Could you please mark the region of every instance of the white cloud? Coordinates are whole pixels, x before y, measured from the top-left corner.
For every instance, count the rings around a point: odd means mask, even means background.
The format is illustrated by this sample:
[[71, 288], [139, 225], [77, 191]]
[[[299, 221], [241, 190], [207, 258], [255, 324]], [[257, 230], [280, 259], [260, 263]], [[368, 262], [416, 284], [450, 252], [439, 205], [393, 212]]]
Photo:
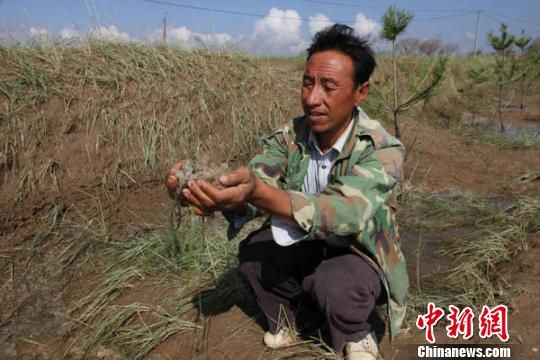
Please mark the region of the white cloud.
[[474, 40], [476, 36], [477, 35], [473, 32], [468, 31], [467, 33], [466, 31], [465, 38], [469, 40]]
[[335, 23], [329, 19], [326, 15], [319, 13], [315, 14], [317, 15], [311, 16], [309, 18], [309, 27], [311, 35], [313, 35], [329, 26], [333, 25]]
[[126, 32], [122, 32], [118, 30], [118, 28], [114, 25], [110, 25], [108, 26], [103, 26], [97, 27], [91, 30], [89, 34], [91, 38], [94, 38], [107, 41], [130, 41], [130, 36]]
[[195, 33], [194, 38], [199, 41], [205, 46], [213, 46], [222, 47], [227, 45], [231, 43], [234, 38], [230, 35], [225, 33], [209, 34], [201, 34]]
[[302, 21], [300, 15], [294, 10], [281, 10], [277, 8], [272, 8], [266, 17], [255, 22], [255, 27], [253, 35], [250, 41], [249, 48], [257, 53], [274, 54], [297, 54], [305, 49], [307, 45], [301, 36], [301, 31]]
[[364, 37], [373, 38], [377, 36], [381, 29], [381, 25], [374, 20], [368, 19], [363, 13], [358, 13], [353, 27], [358, 35]]
[[41, 38], [48, 37], [50, 33], [48, 29], [40, 27], [30, 27], [29, 30], [30, 36], [33, 37]]
[[67, 40], [80, 39], [82, 36], [82, 34], [77, 30], [73, 28], [65, 28], [61, 30], [59, 34], [61, 39], [63, 40]]
[[[187, 28], [183, 26], [178, 28], [173, 28], [167, 29], [168, 31], [167, 35], [168, 39], [170, 38], [173, 43], [179, 43], [186, 46], [190, 43], [191, 35], [192, 37], [192, 32]], [[160, 33], [161, 31], [159, 30], [156, 32]]]
[[[167, 39], [170, 44], [188, 48], [201, 47], [225, 47], [232, 44], [234, 41], [234, 37], [226, 33], [218, 33], [214, 34], [193, 32], [185, 26], [173, 27], [167, 29]], [[151, 41], [158, 42], [162, 40], [162, 30], [156, 29], [151, 36]]]

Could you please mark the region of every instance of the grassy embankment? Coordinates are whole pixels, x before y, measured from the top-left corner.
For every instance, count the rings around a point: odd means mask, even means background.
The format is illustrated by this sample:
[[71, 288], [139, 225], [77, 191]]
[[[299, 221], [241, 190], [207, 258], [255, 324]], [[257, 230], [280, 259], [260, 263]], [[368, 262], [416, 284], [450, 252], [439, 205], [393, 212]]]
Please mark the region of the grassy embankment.
[[[160, 192], [161, 178], [173, 159], [206, 157], [233, 165], [243, 163], [255, 152], [255, 139], [300, 112], [298, 97], [303, 59], [265, 59], [224, 52], [186, 51], [137, 45], [90, 43], [75, 49], [52, 45], [0, 48], [0, 177], [3, 209], [16, 209], [5, 216], [4, 234], [22, 232], [22, 241], [5, 243], [6, 262], [1, 263], [6, 274], [29, 272], [26, 261], [53, 267], [66, 288], [74, 288], [73, 279], [83, 285], [62, 296], [66, 302], [65, 314], [73, 324], [63, 336], [68, 344], [59, 346], [66, 356], [81, 356], [101, 343], [130, 358], [141, 358], [169, 336], [184, 332], [199, 332], [203, 343], [206, 323], [200, 313], [215, 312], [239, 303], [254, 306], [249, 292], [234, 270], [236, 242], [226, 242], [222, 222], [203, 223], [187, 214], [177, 232], [168, 221], [167, 208], [129, 194], [144, 188]], [[421, 310], [428, 301], [476, 306], [486, 303], [510, 302], [513, 289], [496, 275], [497, 264], [510, 260], [514, 253], [527, 248], [527, 239], [539, 233], [540, 204], [536, 197], [521, 197], [509, 208], [501, 209], [488, 199], [459, 192], [449, 196], [425, 193], [417, 183], [408, 185], [402, 197], [402, 232], [414, 231], [419, 239], [416, 251], [407, 255], [414, 268], [411, 309]], [[451, 59], [445, 81], [434, 98], [408, 113], [405, 121], [457, 130], [479, 142], [487, 139], [478, 129], [472, 130], [459, 121], [464, 111], [493, 117], [494, 110], [488, 94], [490, 83], [475, 85], [467, 76], [467, 70], [493, 61], [489, 58]], [[390, 94], [389, 62], [382, 58], [373, 82], [373, 92], [364, 108], [375, 118], [387, 119], [383, 100], [373, 94]], [[422, 72], [432, 64], [429, 59], [410, 58], [401, 60], [403, 96], [423, 82]], [[449, 267], [428, 275], [422, 272], [425, 253], [425, 233], [437, 241], [436, 252], [451, 259]], [[13, 320], [17, 310], [17, 284], [7, 274], [4, 288], [10, 281], [11, 290], [0, 297], [7, 309], [1, 319], [3, 325]], [[525, 137], [517, 143], [515, 138], [488, 135], [492, 142], [519, 148], [537, 146], [537, 140]], [[333, 357], [325, 347], [312, 344], [290, 350], [294, 353]], [[163, 295], [140, 301], [137, 294], [144, 285], [160, 289]], [[128, 208], [130, 200], [155, 210], [148, 219]], [[33, 219], [17, 215], [31, 210]], [[217, 285], [216, 291], [199, 291]]]

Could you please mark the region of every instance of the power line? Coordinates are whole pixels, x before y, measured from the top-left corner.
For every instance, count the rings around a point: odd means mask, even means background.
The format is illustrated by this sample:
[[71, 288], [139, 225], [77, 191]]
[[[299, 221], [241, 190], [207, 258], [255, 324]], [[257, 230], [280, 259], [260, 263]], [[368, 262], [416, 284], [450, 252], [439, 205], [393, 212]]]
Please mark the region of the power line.
[[308, 0], [304, 0], [302, 1], [313, 3], [330, 5], [344, 7], [362, 8], [369, 9], [385, 9], [385, 7], [375, 6], [364, 5], [347, 3], [338, 2], [330, 1], [309, 0]]
[[517, 18], [503, 14], [489, 10], [487, 12], [491, 13], [496, 16], [504, 17], [510, 19], [523, 23], [531, 25], [540, 27], [540, 24], [527, 21]]
[[[273, 18], [290, 20], [301, 21], [306, 21], [327, 22], [326, 20], [313, 18], [278, 16], [274, 16], [266, 14], [246, 12], [240, 11], [221, 9], [212, 8], [185, 4], [181, 4], [164, 0], [142, 0], [142, 1], [156, 4], [190, 9], [211, 12], [229, 14], [233, 15], [263, 18]], [[454, 14], [418, 19], [415, 21], [427, 21], [443, 19], [468, 15], [476, 12], [475, 10], [470, 12], [465, 12]], [[332, 20], [338, 23], [351, 25], [355, 23], [354, 21]], [[317, 0], [313, 0], [310, 2], [317, 2]]]
[[[302, 21], [317, 21], [326, 22], [325, 20], [319, 19], [308, 19], [300, 17], [280, 16], [274, 16], [266, 14], [255, 13], [222, 9], [211, 8], [207, 7], [197, 6], [177, 3], [168, 1], [158, 0], [141, 0], [145, 2], [175, 7], [184, 8], [203, 11], [211, 12], [228, 14], [233, 15], [253, 17], [262, 18], [272, 18], [289, 20]], [[345, 24], [354, 24], [354, 22], [348, 21], [336, 21]]]
[[526, 30], [534, 34], [540, 33], [540, 29], [533, 29], [521, 26], [514, 23], [509, 22], [501, 18], [500, 18], [495, 15], [491, 15], [483, 14], [485, 17], [493, 21], [495, 21], [499, 23], [504, 23], [510, 26], [511, 27], [517, 28], [521, 30]]
[[[212, 8], [185, 4], [164, 0], [142, 0], [140, 1], [161, 5], [210, 12], [233, 15], [260, 18], [274, 18], [283, 20], [327, 22], [327, 20], [322, 19], [286, 16], [278, 16], [266, 14], [233, 10]], [[438, 10], [432, 9], [406, 9], [411, 11], [428, 12], [440, 12], [447, 13], [451, 12], [451, 14], [425, 18], [415, 19], [415, 22], [431, 21], [466, 16], [473, 14], [478, 14], [494, 21], [507, 23], [511, 26], [530, 31], [534, 34], [539, 33], [540, 29], [532, 29], [523, 27], [500, 19], [499, 14], [489, 10], [490, 15], [486, 14], [485, 10], [470, 10], [455, 13], [456, 10], [442, 9]], [[377, 9], [385, 9], [387, 7], [365, 6], [337, 1], [319, 0], [303, 0], [306, 2], [342, 6]], [[351, 25], [355, 25], [354, 21], [333, 20], [336, 22]], [[533, 24], [516, 18], [500, 14], [500, 16], [510, 18], [516, 21]], [[478, 27], [479, 17], [477, 23], [477, 33]], [[533, 26], [540, 26], [537, 23]], [[478, 38], [476, 34], [476, 43]]]
[[[453, 13], [449, 15], [435, 16], [434, 17], [414, 19], [415, 22], [429, 21], [436, 20], [458, 17], [464, 16], [472, 14], [476, 14], [482, 10], [461, 9], [463, 10], [453, 9], [455, 10], [447, 9], [427, 9], [409, 8], [405, 8], [406, 10], [414, 12], [430, 12]], [[389, 7], [371, 6], [366, 6], [356, 3], [348, 3], [336, 1], [318, 0], [303, 0], [303, 1], [312, 3], [323, 4], [346, 7], [360, 8], [379, 9], [386, 9]]]
[[469, 12], [465, 12], [456, 14], [439, 16], [433, 17], [428, 18], [414, 19], [415, 22], [422, 21], [427, 21], [443, 19], [451, 18], [456, 17], [466, 16], [468, 15], [477, 13], [479, 11], [471, 11]]
[[[442, 19], [465, 15], [481, 12], [486, 13], [486, 12], [490, 13], [494, 16], [503, 17], [526, 24], [540, 27], [540, 24], [528, 21], [507, 15], [490, 10], [486, 10], [480, 9], [476, 10], [468, 9], [433, 9], [405, 8], [405, 10], [416, 12], [429, 12], [434, 13], [438, 12], [443, 13], [455, 13], [451, 15], [422, 19], [415, 19], [415, 21], [424, 21]], [[344, 7], [375, 9], [386, 9], [389, 7], [376, 6], [372, 6], [355, 3], [337, 1], [319, 0], [302, 0], [305, 2], [330, 5]], [[513, 26], [517, 27], [519, 26], [514, 24]]]
[[[314, 0], [304, 0], [302, 1], [313, 3], [330, 5], [344, 7], [360, 8], [373, 9], [387, 9], [388, 7], [364, 5], [363, 4], [342, 2], [336, 1]], [[429, 9], [409, 8], [405, 9], [413, 12], [444, 13], [452, 13], [475, 12], [478, 10], [468, 9]]]
[[[415, 12], [428, 12], [434, 13], [438, 12], [443, 13], [453, 13], [452, 15], [428, 18], [424, 19], [416, 19], [416, 21], [432, 20], [441, 19], [464, 15], [481, 12], [487, 12], [492, 14], [495, 16], [507, 18], [519, 22], [537, 27], [540, 27], [540, 24], [524, 20], [490, 10], [486, 10], [456, 9], [453, 10], [449, 9], [430, 9], [408, 8], [404, 9]], [[374, 9], [386, 9], [388, 7], [363, 5], [364, 4], [346, 2], [322, 0], [302, 0], [305, 2], [330, 5], [344, 7]]]

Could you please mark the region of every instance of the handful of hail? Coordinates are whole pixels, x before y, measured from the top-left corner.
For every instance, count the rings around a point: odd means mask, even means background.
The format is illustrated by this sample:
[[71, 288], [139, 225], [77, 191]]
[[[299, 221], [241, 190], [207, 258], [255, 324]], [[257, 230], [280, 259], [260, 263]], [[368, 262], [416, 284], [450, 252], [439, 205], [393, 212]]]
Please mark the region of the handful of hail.
[[[198, 161], [190, 160], [186, 160], [183, 167], [175, 172], [177, 183], [177, 190], [180, 190], [187, 186], [187, 181], [197, 179], [202, 179], [219, 187], [222, 187], [217, 180], [219, 176], [226, 172], [229, 166], [225, 162], [218, 165], [214, 164], [209, 160], [204, 158]], [[181, 206], [185, 206], [189, 205], [184, 197], [182, 196], [180, 191], [176, 191], [180, 194], [177, 199]]]

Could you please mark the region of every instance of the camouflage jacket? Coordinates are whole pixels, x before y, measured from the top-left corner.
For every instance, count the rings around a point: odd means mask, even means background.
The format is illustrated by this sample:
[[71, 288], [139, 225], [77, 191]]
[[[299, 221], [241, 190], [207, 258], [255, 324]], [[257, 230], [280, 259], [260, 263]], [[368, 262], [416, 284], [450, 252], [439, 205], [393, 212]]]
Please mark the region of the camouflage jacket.
[[[285, 126], [269, 136], [262, 138], [262, 152], [253, 158], [248, 166], [258, 178], [269, 184], [289, 192], [293, 210], [293, 216], [297, 224], [306, 232], [305, 239], [322, 239], [330, 237], [342, 241], [360, 256], [367, 260], [380, 275], [388, 296], [388, 311], [391, 339], [395, 336], [404, 319], [408, 284], [405, 260], [400, 248], [397, 223], [395, 219], [397, 185], [401, 178], [401, 170], [404, 157], [404, 148], [398, 140], [385, 131], [383, 127], [376, 121], [370, 119], [359, 107], [355, 113], [353, 129], [339, 157], [332, 167], [328, 183], [321, 194], [310, 194], [301, 192], [303, 181], [306, 174], [310, 157], [310, 152], [308, 147], [309, 125], [304, 117], [294, 119], [292, 126]], [[255, 216], [256, 209], [251, 207], [247, 217]]]

